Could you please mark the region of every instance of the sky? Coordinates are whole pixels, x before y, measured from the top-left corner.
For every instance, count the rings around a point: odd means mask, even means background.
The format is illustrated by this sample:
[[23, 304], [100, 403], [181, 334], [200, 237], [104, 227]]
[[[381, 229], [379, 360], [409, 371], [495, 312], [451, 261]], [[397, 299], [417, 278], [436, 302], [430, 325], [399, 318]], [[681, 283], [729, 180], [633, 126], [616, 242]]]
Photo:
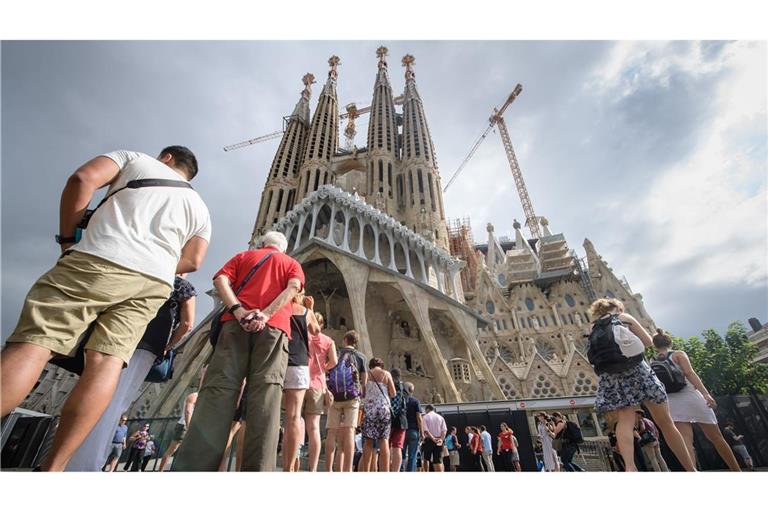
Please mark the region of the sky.
[[[1, 70], [2, 326], [3, 340], [13, 330], [27, 290], [57, 259], [58, 201], [67, 177], [89, 158], [118, 148], [157, 154], [165, 145], [180, 144], [190, 147], [198, 157], [200, 173], [193, 183], [211, 210], [214, 237], [204, 266], [189, 278], [201, 293], [211, 287], [210, 277], [231, 255], [247, 247], [267, 172], [278, 145], [278, 139], [225, 154], [221, 147], [278, 130], [300, 96], [302, 76], [309, 71], [317, 77], [313, 107], [333, 54], [341, 58], [337, 90], [340, 105], [370, 103], [376, 72], [376, 47], [389, 47], [390, 78], [396, 95], [405, 87], [400, 58], [408, 52], [416, 57], [414, 68], [444, 184], [486, 127], [493, 107], [500, 105], [518, 82], [523, 92], [504, 115], [537, 214], [547, 217], [553, 232], [563, 232], [571, 248], [583, 256], [582, 240], [588, 237], [618, 275], [625, 276], [658, 325], [685, 338], [711, 327], [723, 332], [731, 321], [756, 317], [768, 323], [768, 160], [766, 43], [745, 41], [550, 41], [381, 41], [211, 42], [135, 41], [107, 42], [3, 41], [0, 48]], [[492, 132], [444, 198], [448, 218], [470, 217], [476, 242], [485, 242], [487, 222], [494, 223], [496, 235], [513, 235], [512, 221], [524, 218], [500, 138]], [[212, 302], [204, 296], [198, 302], [198, 320], [209, 311]], [[356, 144], [365, 146], [366, 120], [360, 119]]]

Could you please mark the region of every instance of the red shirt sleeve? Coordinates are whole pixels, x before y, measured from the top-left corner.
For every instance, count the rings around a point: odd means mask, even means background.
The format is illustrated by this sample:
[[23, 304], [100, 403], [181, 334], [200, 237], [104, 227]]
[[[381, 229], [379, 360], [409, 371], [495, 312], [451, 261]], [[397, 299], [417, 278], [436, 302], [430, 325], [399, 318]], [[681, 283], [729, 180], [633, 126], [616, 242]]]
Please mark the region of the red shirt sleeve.
[[213, 276], [213, 280], [222, 275], [226, 276], [229, 280], [231, 286], [235, 284], [240, 276], [239, 268], [243, 257], [244, 252], [240, 252], [227, 261], [223, 267]]
[[299, 280], [301, 284], [301, 288], [304, 289], [305, 277], [302, 267], [295, 259], [291, 258], [291, 263], [288, 269], [287, 276], [287, 280], [294, 279], [294, 278]]

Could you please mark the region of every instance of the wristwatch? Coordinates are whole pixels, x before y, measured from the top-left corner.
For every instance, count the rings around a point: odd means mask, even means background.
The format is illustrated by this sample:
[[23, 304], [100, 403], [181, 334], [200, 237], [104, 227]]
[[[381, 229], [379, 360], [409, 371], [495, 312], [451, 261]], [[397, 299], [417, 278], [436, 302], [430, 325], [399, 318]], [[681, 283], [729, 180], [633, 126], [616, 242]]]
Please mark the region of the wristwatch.
[[234, 313], [237, 309], [242, 308], [242, 305], [239, 303], [235, 303], [237, 304], [234, 304], [228, 308], [228, 312], [231, 314], [235, 314]]
[[67, 237], [63, 237], [59, 235], [55, 235], [55, 240], [58, 244], [75, 243], [77, 242], [77, 238], [74, 236]]

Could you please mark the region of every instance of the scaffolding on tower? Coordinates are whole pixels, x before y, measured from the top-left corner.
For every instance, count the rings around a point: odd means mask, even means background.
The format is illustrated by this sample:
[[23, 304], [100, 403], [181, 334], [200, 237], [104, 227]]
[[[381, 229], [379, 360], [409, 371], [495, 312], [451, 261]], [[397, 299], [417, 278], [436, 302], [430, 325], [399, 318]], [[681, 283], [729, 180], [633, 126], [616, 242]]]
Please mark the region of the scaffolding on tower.
[[465, 294], [472, 294], [476, 288], [477, 264], [471, 227], [470, 218], [465, 216], [464, 218], [448, 219], [447, 226], [449, 250], [452, 255], [460, 259], [466, 263], [460, 273], [462, 288]]

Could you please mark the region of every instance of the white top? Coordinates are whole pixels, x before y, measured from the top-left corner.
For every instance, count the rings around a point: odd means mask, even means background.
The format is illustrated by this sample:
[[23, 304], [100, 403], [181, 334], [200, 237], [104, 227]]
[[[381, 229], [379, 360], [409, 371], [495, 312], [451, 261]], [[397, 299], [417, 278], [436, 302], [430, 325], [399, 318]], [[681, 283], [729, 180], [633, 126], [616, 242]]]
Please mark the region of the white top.
[[708, 406], [703, 396], [686, 377], [686, 386], [678, 392], [668, 393], [668, 398], [669, 408], [673, 421], [684, 423], [694, 423], [717, 424], [717, 419], [714, 410]]
[[[136, 189], [125, 189], [115, 194], [96, 210], [82, 234], [82, 240], [71, 249], [100, 257], [119, 265], [166, 282], [173, 286], [175, 271], [184, 245], [195, 236], [211, 241], [211, 222], [207, 207], [196, 191], [187, 188], [165, 187], [148, 187]], [[121, 171], [107, 193], [125, 186], [128, 181], [149, 178], [184, 181], [181, 175], [163, 163], [143, 153], [121, 150], [103, 155], [116, 162]]]

